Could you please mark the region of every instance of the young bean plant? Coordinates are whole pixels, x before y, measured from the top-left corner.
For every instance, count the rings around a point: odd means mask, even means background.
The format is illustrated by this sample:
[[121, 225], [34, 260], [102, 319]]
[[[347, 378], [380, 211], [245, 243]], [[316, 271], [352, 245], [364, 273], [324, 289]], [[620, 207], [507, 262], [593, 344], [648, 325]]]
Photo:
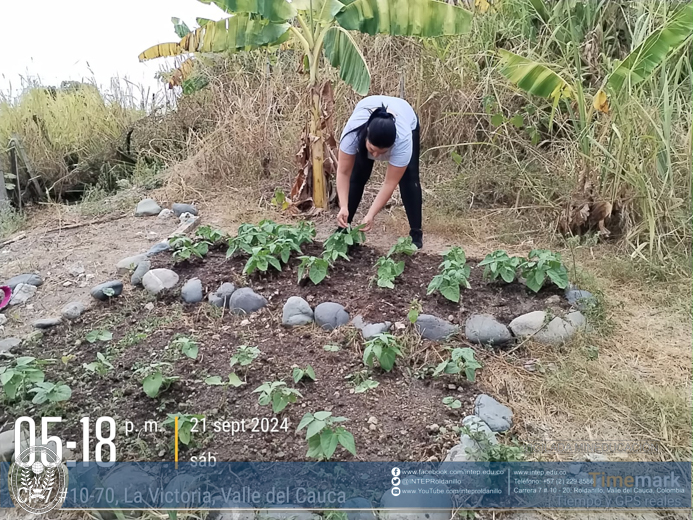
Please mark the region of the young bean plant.
[[377, 359], [382, 369], [390, 373], [395, 363], [396, 357], [402, 357], [401, 346], [396, 337], [388, 333], [381, 333], [366, 342], [366, 347], [364, 351], [363, 360], [365, 365], [372, 367], [374, 362], [374, 358]]
[[494, 281], [500, 278], [506, 283], [512, 283], [515, 279], [517, 269], [524, 260], [518, 257], [509, 257], [506, 251], [498, 250], [487, 255], [482, 262], [478, 263], [479, 267], [484, 267], [483, 275], [484, 279]]
[[450, 360], [444, 360], [436, 367], [433, 373], [433, 378], [443, 374], [458, 374], [464, 372], [466, 379], [470, 382], [475, 382], [476, 370], [482, 368], [482, 364], [475, 359], [475, 354], [474, 350], [468, 347], [453, 349]]
[[376, 264], [377, 272], [375, 277], [378, 287], [394, 289], [394, 280], [401, 275], [405, 267], [404, 261], [400, 261], [398, 262], [389, 257], [380, 257]]
[[285, 382], [282, 381], [266, 382], [252, 392], [260, 394], [258, 401], [261, 406], [272, 405], [272, 409], [274, 413], [279, 413], [286, 408], [288, 404], [296, 403], [298, 399], [303, 396], [298, 390], [287, 387]]
[[547, 250], [539, 249], [535, 249], [530, 252], [528, 259], [521, 264], [522, 274], [525, 278], [527, 287], [536, 293], [541, 289], [547, 277], [557, 286], [562, 289], [566, 288], [569, 282], [567, 270], [563, 264], [561, 254]]
[[411, 256], [417, 252], [418, 248], [413, 244], [411, 236], [397, 238], [396, 244], [392, 246], [388, 253], [388, 257], [393, 255], [402, 254], [407, 256]]
[[309, 279], [316, 285], [322, 282], [326, 278], [329, 265], [329, 261], [323, 258], [319, 258], [314, 256], [302, 256], [298, 258], [302, 261], [298, 267], [298, 283], [301, 283], [307, 273]]
[[468, 280], [470, 275], [471, 269], [466, 263], [466, 256], [463, 250], [459, 247], [454, 247], [443, 253], [444, 260], [439, 267], [441, 273], [435, 276], [429, 285], [427, 291], [428, 296], [437, 290], [446, 298], [458, 304], [460, 297], [460, 286], [470, 289], [470, 285]]
[[196, 242], [185, 236], [177, 236], [169, 240], [169, 244], [174, 253], [172, 255], [175, 261], [181, 261], [188, 260], [194, 257], [202, 258], [208, 254], [209, 250], [210, 242], [203, 240]]
[[338, 445], [340, 445], [353, 455], [356, 456], [356, 449], [353, 435], [339, 424], [349, 419], [342, 417], [333, 417], [331, 412], [327, 411], [320, 411], [313, 414], [309, 412], [304, 415], [297, 428], [297, 433], [306, 427], [306, 439], [308, 443], [308, 451], [306, 456], [312, 458], [319, 460], [329, 460], [334, 453]]

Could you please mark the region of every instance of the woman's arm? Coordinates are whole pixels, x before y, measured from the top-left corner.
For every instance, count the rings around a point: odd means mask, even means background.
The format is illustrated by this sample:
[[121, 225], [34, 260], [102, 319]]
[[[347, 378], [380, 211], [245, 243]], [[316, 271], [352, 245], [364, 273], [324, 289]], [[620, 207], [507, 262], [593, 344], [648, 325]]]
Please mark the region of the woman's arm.
[[374, 218], [382, 209], [386, 204], [392, 195], [396, 187], [406, 171], [406, 167], [398, 167], [388, 164], [384, 181], [382, 186], [371, 207], [363, 221], [366, 226], [362, 229], [365, 231], [369, 231], [372, 227]]

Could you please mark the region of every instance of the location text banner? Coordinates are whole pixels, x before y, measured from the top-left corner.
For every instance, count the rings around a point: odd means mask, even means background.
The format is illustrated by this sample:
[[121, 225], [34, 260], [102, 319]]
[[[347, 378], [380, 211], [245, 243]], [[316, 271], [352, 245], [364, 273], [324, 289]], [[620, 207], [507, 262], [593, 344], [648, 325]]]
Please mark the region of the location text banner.
[[[481, 509], [680, 509], [691, 509], [691, 462], [543, 462], [483, 463], [461, 462], [428, 463], [392, 462], [218, 462], [211, 466], [182, 462], [117, 462], [103, 467], [94, 462], [78, 463], [69, 468], [69, 483], [63, 509], [225, 509], [243, 504], [252, 508], [268, 508], [292, 505], [316, 510], [349, 507], [347, 501], [359, 497], [366, 500], [375, 508], [432, 510], [454, 508]], [[2, 485], [0, 489], [0, 507], [14, 507], [8, 492], [7, 477], [9, 464], [1, 463]]]

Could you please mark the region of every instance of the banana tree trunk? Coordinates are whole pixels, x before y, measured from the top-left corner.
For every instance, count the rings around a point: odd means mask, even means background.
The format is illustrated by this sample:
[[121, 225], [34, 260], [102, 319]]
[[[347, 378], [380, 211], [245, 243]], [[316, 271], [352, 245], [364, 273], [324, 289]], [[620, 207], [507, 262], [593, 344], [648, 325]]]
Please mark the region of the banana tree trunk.
[[313, 201], [316, 208], [323, 209], [327, 209], [327, 193], [324, 166], [324, 146], [321, 121], [321, 104], [320, 93], [318, 89], [314, 87], [311, 89], [312, 105], [310, 127], [312, 169], [313, 189]]

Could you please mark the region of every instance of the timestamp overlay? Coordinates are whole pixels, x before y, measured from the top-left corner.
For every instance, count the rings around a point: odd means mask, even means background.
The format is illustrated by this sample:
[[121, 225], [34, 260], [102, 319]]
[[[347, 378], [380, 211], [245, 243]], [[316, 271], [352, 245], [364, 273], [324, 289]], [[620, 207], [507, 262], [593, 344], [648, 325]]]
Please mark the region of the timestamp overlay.
[[[348, 500], [358, 497], [367, 500], [374, 508], [406, 510], [430, 510], [456, 508], [477, 509], [624, 509], [663, 510], [691, 508], [691, 462], [593, 462], [576, 463], [548, 462], [481, 463], [471, 462], [416, 463], [380, 462], [219, 462], [205, 466], [184, 462], [152, 462], [78, 463], [69, 470], [69, 483], [63, 509], [207, 509], [280, 507], [284, 505], [325, 509], [342, 508]], [[7, 463], [2, 463], [3, 487], [0, 493], [0, 507], [13, 507], [7, 499]]]

